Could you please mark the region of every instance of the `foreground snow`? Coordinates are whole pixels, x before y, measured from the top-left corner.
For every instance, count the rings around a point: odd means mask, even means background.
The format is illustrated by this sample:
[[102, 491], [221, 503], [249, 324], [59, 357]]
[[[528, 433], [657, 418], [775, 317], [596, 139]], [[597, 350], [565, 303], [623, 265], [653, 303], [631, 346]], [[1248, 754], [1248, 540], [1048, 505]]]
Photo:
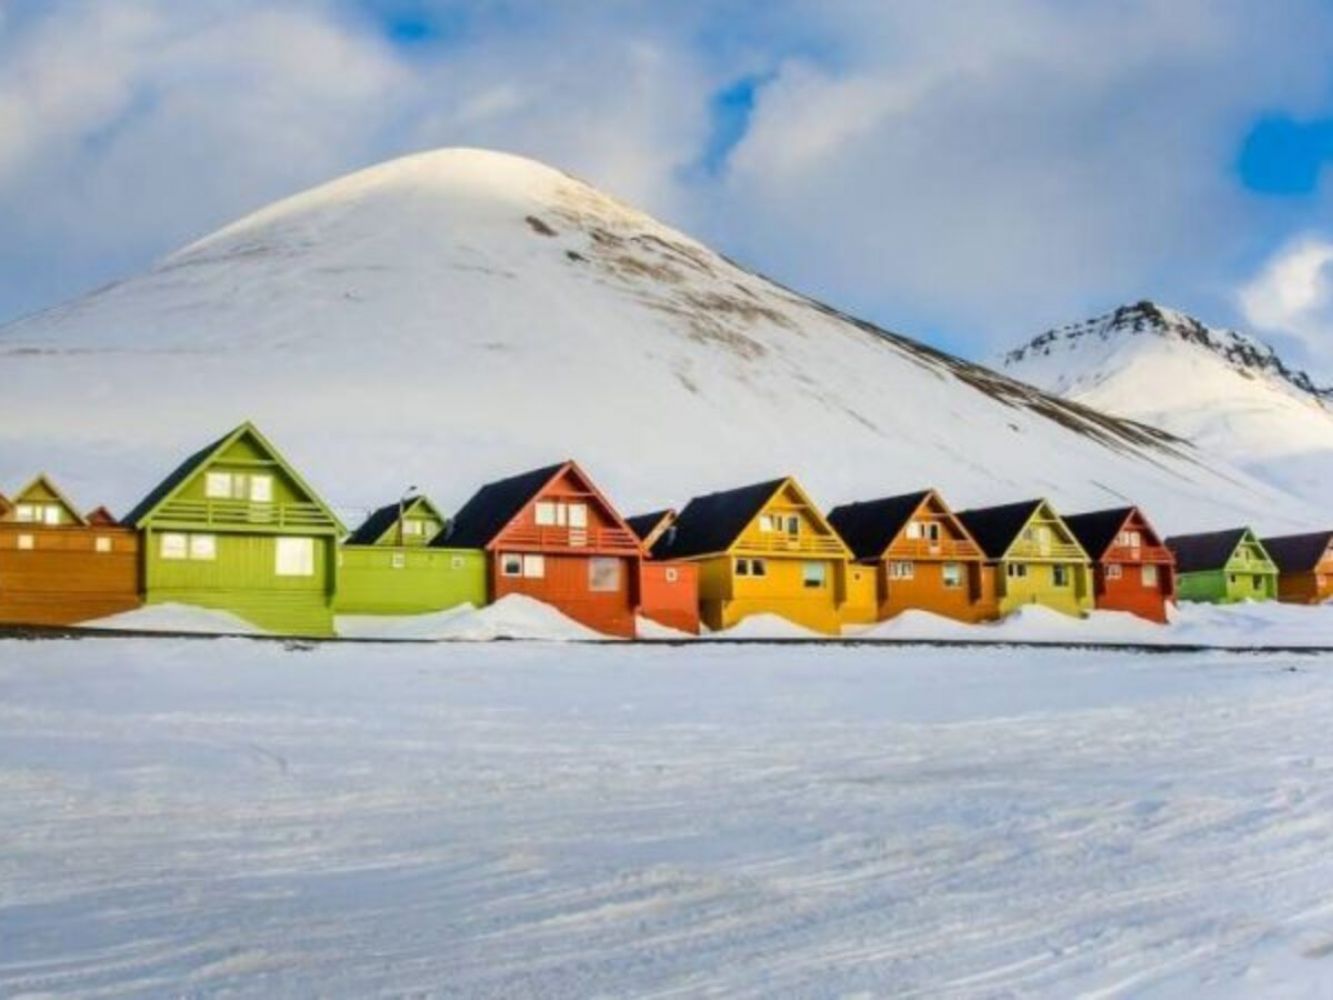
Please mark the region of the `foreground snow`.
[[1029, 650], [589, 645], [324, 646], [304, 651], [241, 640], [107, 639], [0, 646], [0, 995], [482, 996], [1065, 996], [1102, 991], [1148, 996], [1321, 996], [1333, 976], [1333, 860], [1333, 669], [1317, 656], [1156, 655]]

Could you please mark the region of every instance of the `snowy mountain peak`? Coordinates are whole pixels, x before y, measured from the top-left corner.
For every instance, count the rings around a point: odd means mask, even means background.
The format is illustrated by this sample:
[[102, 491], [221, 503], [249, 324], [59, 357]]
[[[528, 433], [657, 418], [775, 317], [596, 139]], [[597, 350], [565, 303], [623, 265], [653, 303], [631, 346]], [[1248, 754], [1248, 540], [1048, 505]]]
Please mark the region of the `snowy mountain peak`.
[[[1333, 400], [1333, 387], [1319, 387], [1306, 372], [1288, 367], [1272, 348], [1253, 337], [1234, 330], [1213, 328], [1182, 312], [1146, 300], [1117, 308], [1111, 313], [1042, 333], [1026, 344], [1007, 353], [1003, 358], [1003, 366], [1022, 378], [1036, 357], [1071, 358], [1077, 353], [1105, 359], [1109, 351], [1122, 349], [1135, 338], [1143, 338], [1146, 345], [1154, 338], [1191, 345], [1215, 356], [1241, 375], [1275, 379], [1301, 392], [1322, 400]], [[1074, 384], [1070, 379], [1056, 385], [1046, 382], [1036, 383], [1066, 393]], [[1108, 373], [1090, 373], [1075, 363], [1082, 377]]]

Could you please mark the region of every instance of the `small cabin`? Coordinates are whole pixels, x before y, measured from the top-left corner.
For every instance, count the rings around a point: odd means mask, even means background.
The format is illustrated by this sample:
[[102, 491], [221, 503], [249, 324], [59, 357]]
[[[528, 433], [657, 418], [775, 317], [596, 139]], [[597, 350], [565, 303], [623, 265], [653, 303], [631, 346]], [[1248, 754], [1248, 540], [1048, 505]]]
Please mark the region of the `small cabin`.
[[337, 516], [294, 467], [254, 425], [246, 422], [186, 459], [141, 501], [126, 520], [142, 532], [145, 601], [149, 603], [178, 603], [225, 611], [274, 634], [319, 637], [333, 634], [333, 602], [337, 586], [337, 546], [345, 530]]
[[375, 509], [342, 544], [339, 550], [339, 580], [334, 604], [336, 613], [359, 615], [410, 615], [437, 612], [464, 605], [483, 606], [487, 598], [486, 555], [479, 549], [442, 548], [429, 545], [446, 526], [446, 520], [428, 497], [417, 495]]
[[519, 593], [550, 604], [575, 621], [604, 634], [630, 638], [635, 637], [642, 545], [619, 513], [575, 462], [568, 461], [484, 485], [459, 509], [448, 528], [430, 542], [433, 549], [480, 550], [486, 553], [488, 594], [492, 600]]
[[1175, 598], [1175, 559], [1147, 518], [1137, 507], [1129, 506], [1065, 516], [1064, 521], [1092, 560], [1096, 609], [1128, 612], [1151, 621], [1163, 624], [1168, 622], [1168, 608]]
[[7, 624], [57, 626], [72, 625], [131, 610], [140, 605], [139, 542], [137, 533], [118, 524], [103, 507], [83, 516], [48, 476], [40, 475], [0, 505], [0, 622]]
[[979, 546], [935, 489], [918, 492], [839, 506], [830, 512], [828, 520], [851, 550], [857, 564], [871, 568], [875, 576], [874, 620], [885, 620], [908, 610], [922, 610], [965, 622], [992, 620], [998, 613], [993, 572]]
[[1094, 591], [1090, 558], [1048, 500], [1034, 499], [1010, 504], [958, 512], [958, 518], [983, 551], [988, 564], [993, 567], [999, 614], [1006, 615], [1024, 606], [1039, 605], [1073, 616], [1081, 616], [1094, 608]]
[[1333, 531], [1317, 532], [1264, 538], [1261, 543], [1278, 570], [1278, 599], [1286, 603], [1318, 604], [1333, 600]]
[[788, 477], [694, 498], [656, 542], [651, 553], [655, 559], [692, 562], [698, 565], [700, 616], [714, 631], [731, 627], [753, 614], [773, 614], [811, 630], [838, 635], [844, 623], [863, 622], [874, 613], [874, 570], [853, 563], [850, 550], [794, 478]]
[[1243, 601], [1266, 601], [1276, 599], [1278, 590], [1278, 569], [1253, 531], [1247, 527], [1212, 532], [1173, 536], [1164, 541], [1176, 560], [1178, 598], [1183, 601], [1211, 603], [1233, 603]]
[[667, 509], [627, 518], [626, 522], [639, 540], [647, 555], [640, 565], [639, 596], [639, 615], [676, 631], [697, 634], [700, 630], [698, 598], [698, 565], [680, 560], [660, 560], [652, 556], [653, 546], [671, 530], [677, 518], [677, 511]]

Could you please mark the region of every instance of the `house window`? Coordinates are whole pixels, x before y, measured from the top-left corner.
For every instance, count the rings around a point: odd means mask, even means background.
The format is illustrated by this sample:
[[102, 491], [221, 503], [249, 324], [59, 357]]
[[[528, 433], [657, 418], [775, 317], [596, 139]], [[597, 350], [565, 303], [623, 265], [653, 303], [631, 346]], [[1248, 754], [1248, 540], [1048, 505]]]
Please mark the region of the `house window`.
[[750, 576], [750, 560], [742, 558], [735, 560], [735, 576]]
[[228, 473], [210, 472], [206, 474], [205, 487], [205, 494], [208, 499], [230, 499], [232, 494], [232, 476]]
[[314, 540], [310, 538], [288, 537], [278, 537], [275, 543], [275, 575], [282, 577], [312, 577], [315, 571]]
[[1006, 575], [1011, 579], [1023, 579], [1027, 577], [1027, 565], [1024, 563], [1018, 563], [1012, 562], [1007, 564], [1006, 571]]
[[538, 526], [552, 526], [556, 525], [556, 514], [557, 504], [545, 501], [536, 503], [535, 512], [535, 521]]
[[251, 475], [250, 480], [249, 499], [256, 503], [271, 503], [273, 498], [273, 481], [271, 476], [265, 475]]
[[802, 579], [803, 587], [809, 589], [816, 589], [825, 587], [827, 568], [823, 562], [804, 562], [802, 569]]
[[939, 543], [941, 535], [941, 530], [938, 522], [930, 522], [924, 525], [926, 536], [931, 543]]
[[1069, 585], [1069, 568], [1063, 564], [1055, 564], [1052, 568], [1052, 581], [1054, 586], [1061, 587], [1065, 587]]
[[568, 522], [570, 527], [576, 529], [586, 529], [588, 524], [588, 507], [584, 504], [570, 504], [568, 510]]
[[95, 537], [94, 548], [96, 553], [103, 554], [112, 552], [112, 539], [108, 537]]
[[17, 548], [21, 550], [32, 550], [35, 546], [35, 539], [33, 535], [29, 534], [20, 534], [17, 538]]
[[1252, 575], [1252, 587], [1255, 589], [1260, 589], [1263, 585], [1263, 578], [1259, 575]]
[[212, 561], [216, 559], [216, 537], [208, 534], [195, 534], [189, 536], [188, 556], [190, 560], [205, 561]]
[[596, 592], [614, 592], [620, 590], [621, 568], [621, 562], [618, 558], [596, 557], [589, 560], [589, 590]]
[[46, 525], [55, 526], [61, 524], [61, 512], [59, 507], [55, 505], [47, 505], [44, 510], [43, 520]]
[[160, 536], [160, 557], [164, 560], [183, 560], [188, 558], [188, 535], [176, 533], [165, 533]]
[[963, 583], [963, 566], [958, 563], [945, 563], [942, 567], [942, 580], [944, 587], [954, 589], [961, 587]]
[[665, 569], [664, 577], [667, 583], [673, 584], [679, 581], [679, 572], [677, 568], [673, 567], [669, 567]]
[[1141, 582], [1144, 587], [1157, 587], [1159, 582], [1158, 577], [1158, 566], [1151, 564], [1141, 566]]
[[910, 561], [895, 561], [890, 563], [889, 570], [890, 579], [903, 580], [909, 580], [914, 579], [914, 563]]
[[761, 514], [759, 518], [759, 529], [761, 533], [770, 533], [778, 530], [778, 518], [769, 514]]
[[539, 554], [523, 555], [523, 577], [528, 578], [540, 579], [545, 577], [544, 564], [544, 556]]
[[914, 520], [908, 523], [906, 529], [906, 538], [910, 540], [916, 540], [922, 538], [922, 524]]
[[403, 523], [403, 528], [405, 536], [420, 537], [423, 532], [424, 526], [423, 522], [412, 520], [408, 520]]
[[516, 554], [506, 554], [501, 556], [501, 571], [503, 576], [510, 577], [522, 577], [523, 565], [522, 557]]
[[405, 554], [401, 552], [393, 552], [391, 555], [391, 567], [394, 569], [401, 569], [405, 568], [406, 560]]
[[1112, 563], [1106, 566], [1106, 575], [1107, 579], [1111, 579], [1118, 580], [1122, 578], [1123, 572], [1123, 568], [1121, 564]]
[[751, 559], [751, 575], [757, 577], [766, 577], [766, 561], [762, 559]]
[[786, 531], [788, 535], [797, 536], [800, 530], [800, 518], [796, 515], [789, 515], [786, 519]]
[[29, 504], [18, 504], [16, 508], [16, 521], [23, 523], [35, 523], [38, 519], [37, 508], [33, 505]]
[[1228, 576], [1229, 584], [1235, 585], [1238, 581], [1237, 575], [1233, 573]]

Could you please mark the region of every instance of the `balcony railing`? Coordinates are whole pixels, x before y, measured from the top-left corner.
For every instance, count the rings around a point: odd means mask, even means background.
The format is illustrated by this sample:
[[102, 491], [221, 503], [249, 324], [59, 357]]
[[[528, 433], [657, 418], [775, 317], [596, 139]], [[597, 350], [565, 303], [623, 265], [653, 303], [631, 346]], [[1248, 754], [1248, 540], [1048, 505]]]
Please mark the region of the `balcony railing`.
[[959, 539], [942, 539], [935, 541], [927, 539], [900, 539], [891, 546], [888, 554], [890, 559], [976, 559], [982, 555], [978, 546], [971, 542]]
[[756, 552], [778, 554], [804, 554], [838, 556], [843, 555], [845, 550], [838, 539], [825, 535], [800, 534], [795, 536], [784, 533], [775, 532], [751, 537], [742, 542], [738, 549], [748, 552]]
[[1121, 563], [1155, 563], [1162, 564], [1171, 562], [1170, 552], [1161, 546], [1143, 546], [1139, 547], [1121, 546], [1116, 545], [1109, 548], [1104, 556], [1105, 561]]
[[1070, 543], [1052, 541], [1047, 543], [1029, 542], [1021, 542], [1015, 546], [1011, 554], [1018, 558], [1041, 560], [1081, 561], [1085, 558], [1077, 545]]
[[505, 547], [551, 550], [568, 549], [615, 550], [638, 549], [640, 545], [638, 538], [630, 532], [619, 528], [605, 527], [574, 528], [563, 526], [525, 526], [512, 529], [505, 535], [504, 542]]
[[301, 502], [283, 503], [255, 503], [243, 500], [221, 499], [177, 499], [165, 503], [154, 515], [154, 521], [222, 528], [229, 527], [261, 527], [279, 529], [298, 529], [327, 528], [333, 526], [328, 515], [318, 504]]

